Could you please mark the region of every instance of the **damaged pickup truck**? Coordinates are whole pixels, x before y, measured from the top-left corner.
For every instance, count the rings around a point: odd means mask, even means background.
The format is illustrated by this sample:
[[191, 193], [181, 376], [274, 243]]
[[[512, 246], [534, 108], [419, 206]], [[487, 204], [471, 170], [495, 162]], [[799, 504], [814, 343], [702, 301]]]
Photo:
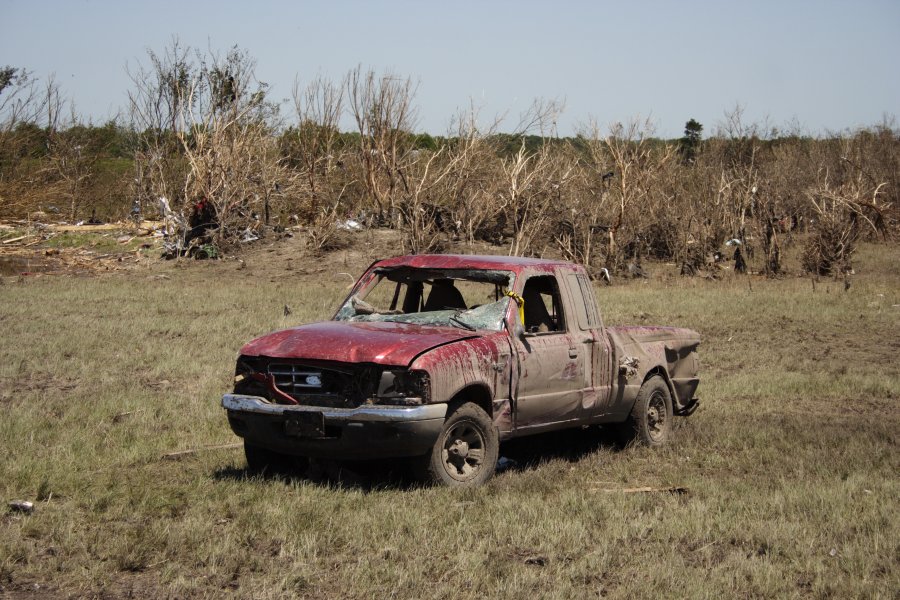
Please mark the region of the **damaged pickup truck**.
[[641, 326], [605, 327], [586, 271], [582, 266], [561, 261], [492, 256], [416, 255], [377, 261], [365, 272], [331, 320], [278, 331], [253, 340], [243, 347], [237, 362], [234, 389], [221, 400], [233, 432], [243, 438], [248, 466], [254, 471], [311, 458], [343, 460], [408, 458], [425, 481], [455, 486], [481, 485], [495, 473], [500, 441], [546, 431], [596, 424], [614, 424], [628, 438], [653, 447], [669, 441], [675, 415], [689, 416], [697, 406], [699, 334], [689, 329]]

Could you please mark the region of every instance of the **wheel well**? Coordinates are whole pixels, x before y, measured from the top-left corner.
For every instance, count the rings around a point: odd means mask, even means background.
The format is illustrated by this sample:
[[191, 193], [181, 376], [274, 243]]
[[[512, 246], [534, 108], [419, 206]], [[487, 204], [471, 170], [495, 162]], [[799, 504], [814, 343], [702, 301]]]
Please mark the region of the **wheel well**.
[[660, 366], [656, 366], [647, 373], [642, 383], [646, 383], [652, 376], [658, 376], [662, 378], [668, 388], [671, 397], [673, 410], [678, 407], [678, 399], [668, 373], [664, 367]]
[[474, 385], [465, 388], [460, 391], [452, 398], [448, 404], [448, 412], [466, 402], [470, 402], [475, 404], [484, 410], [491, 419], [493, 419], [493, 404], [490, 392], [486, 387], [478, 385]]

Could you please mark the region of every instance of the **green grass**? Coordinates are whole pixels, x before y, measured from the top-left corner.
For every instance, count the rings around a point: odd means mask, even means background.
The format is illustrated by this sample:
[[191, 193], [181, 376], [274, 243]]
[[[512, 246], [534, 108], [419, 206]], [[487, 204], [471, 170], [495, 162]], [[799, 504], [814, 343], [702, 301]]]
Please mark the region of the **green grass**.
[[[863, 247], [849, 292], [838, 281], [792, 278], [776, 281], [727, 277], [717, 282], [676, 277], [659, 265], [652, 280], [598, 288], [607, 324], [646, 323], [690, 326], [703, 334], [701, 408], [679, 424], [673, 445], [660, 451], [633, 448], [618, 452], [593, 430], [539, 440], [547, 456], [511, 447], [520, 464], [479, 489], [460, 491], [411, 487], [376, 478], [374, 486], [339, 485], [295, 479], [247, 478], [240, 449], [209, 450], [174, 461], [160, 459], [166, 452], [234, 442], [218, 400], [228, 388], [237, 351], [243, 342], [269, 330], [329, 316], [351, 281], [336, 271], [361, 271], [361, 264], [297, 275], [303, 260], [272, 255], [248, 259], [246, 269], [231, 261], [162, 266], [99, 277], [7, 278], [0, 287], [0, 324], [4, 332], [0, 360], [0, 500], [34, 500], [34, 514], [0, 516], [0, 591], [52, 596], [397, 598], [519, 597], [576, 598], [617, 597], [895, 597], [900, 585], [900, 498], [897, 401], [900, 395], [900, 276], [897, 247]], [[608, 492], [638, 486], [686, 486], [687, 494]]]
[[124, 232], [107, 233], [85, 232], [63, 232], [50, 237], [42, 246], [52, 248], [83, 248], [102, 253], [122, 253], [136, 250], [143, 243], [147, 242], [148, 238], [137, 237], [124, 244], [118, 242], [118, 238], [128, 234]]

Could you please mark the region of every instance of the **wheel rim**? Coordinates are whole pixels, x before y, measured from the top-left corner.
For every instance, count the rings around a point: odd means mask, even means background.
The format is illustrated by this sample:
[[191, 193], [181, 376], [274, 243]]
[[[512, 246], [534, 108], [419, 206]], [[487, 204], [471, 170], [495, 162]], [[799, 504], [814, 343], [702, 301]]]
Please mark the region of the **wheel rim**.
[[442, 464], [447, 475], [458, 481], [467, 481], [476, 477], [481, 471], [485, 457], [485, 438], [479, 427], [469, 421], [461, 421], [454, 424], [446, 433], [442, 447]]
[[653, 393], [648, 402], [647, 415], [647, 428], [650, 439], [655, 442], [661, 441], [665, 438], [668, 425], [668, 417], [666, 399], [662, 392], [658, 392]]

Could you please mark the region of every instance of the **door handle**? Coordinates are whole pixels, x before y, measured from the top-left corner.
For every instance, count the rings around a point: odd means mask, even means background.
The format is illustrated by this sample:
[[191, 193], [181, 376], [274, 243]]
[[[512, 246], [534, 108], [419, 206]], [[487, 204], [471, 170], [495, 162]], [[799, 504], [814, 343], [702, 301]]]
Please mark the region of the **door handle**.
[[570, 358], [575, 358], [577, 357], [579, 353], [577, 348], [575, 347], [570, 347], [569, 350], [568, 354]]

